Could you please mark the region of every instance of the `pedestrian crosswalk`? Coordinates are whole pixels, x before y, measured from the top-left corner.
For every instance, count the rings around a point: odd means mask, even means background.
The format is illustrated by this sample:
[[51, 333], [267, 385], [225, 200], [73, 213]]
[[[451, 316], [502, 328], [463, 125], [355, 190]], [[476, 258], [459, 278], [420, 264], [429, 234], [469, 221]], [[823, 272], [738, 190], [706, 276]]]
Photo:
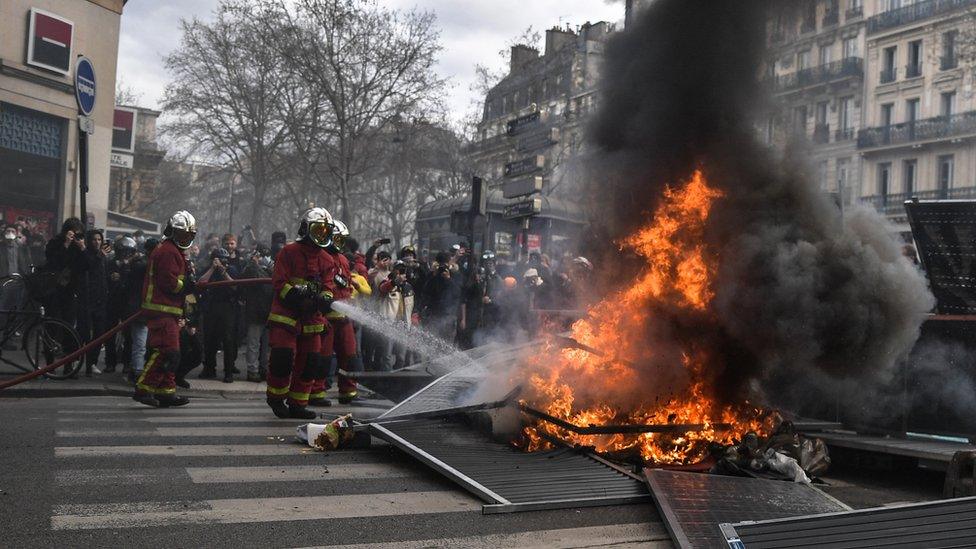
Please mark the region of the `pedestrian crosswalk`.
[[[90, 534], [89, 544], [100, 545], [108, 532], [121, 533], [134, 547], [152, 531], [174, 537], [197, 528], [221, 529], [225, 536], [248, 535], [242, 543], [218, 543], [238, 546], [269, 545], [258, 540], [272, 532], [288, 532], [287, 538], [273, 537], [275, 546], [383, 546], [407, 549], [414, 547], [587, 547], [667, 544], [667, 536], [658, 523], [638, 521], [622, 524], [611, 513], [585, 509], [597, 524], [578, 523], [580, 511], [561, 511], [566, 516], [540, 530], [517, 527], [514, 519], [481, 516], [482, 502], [382, 442], [374, 441], [374, 447], [322, 453], [295, 442], [295, 429], [304, 421], [275, 419], [263, 401], [194, 400], [189, 407], [177, 410], [144, 408], [120, 398], [100, 398], [63, 408], [54, 413], [53, 482], [59, 496], [51, 506], [50, 527], [53, 536], [73, 532]], [[340, 406], [324, 410], [332, 416], [348, 413], [377, 415], [376, 409]]]

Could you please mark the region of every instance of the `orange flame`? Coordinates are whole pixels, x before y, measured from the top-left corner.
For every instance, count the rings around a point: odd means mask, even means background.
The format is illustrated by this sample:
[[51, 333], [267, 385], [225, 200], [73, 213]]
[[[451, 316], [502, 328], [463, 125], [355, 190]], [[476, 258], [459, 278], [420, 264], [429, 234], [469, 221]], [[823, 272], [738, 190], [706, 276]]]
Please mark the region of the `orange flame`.
[[[703, 243], [705, 226], [712, 205], [723, 193], [708, 186], [703, 174], [698, 171], [680, 189], [665, 188], [663, 199], [651, 223], [622, 241], [620, 249], [633, 251], [646, 260], [646, 269], [633, 284], [616, 292], [589, 309], [586, 316], [571, 327], [572, 338], [593, 350], [549, 348], [530, 359], [526, 405], [579, 426], [618, 424], [693, 424], [701, 427], [688, 432], [599, 435], [580, 435], [541, 420], [523, 428], [524, 443], [529, 451], [548, 447], [546, 435], [576, 444], [595, 447], [598, 452], [637, 452], [645, 461], [668, 464], [696, 462], [703, 458], [710, 442], [729, 444], [751, 430], [762, 432], [768, 429], [759, 410], [745, 402], [737, 406], [719, 405], [711, 394], [707, 351], [668, 337], [668, 327], [659, 314], [666, 311], [669, 318], [690, 318], [707, 314], [714, 295], [711, 285], [717, 261]], [[661, 379], [647, 379], [646, 371], [661, 371]]]

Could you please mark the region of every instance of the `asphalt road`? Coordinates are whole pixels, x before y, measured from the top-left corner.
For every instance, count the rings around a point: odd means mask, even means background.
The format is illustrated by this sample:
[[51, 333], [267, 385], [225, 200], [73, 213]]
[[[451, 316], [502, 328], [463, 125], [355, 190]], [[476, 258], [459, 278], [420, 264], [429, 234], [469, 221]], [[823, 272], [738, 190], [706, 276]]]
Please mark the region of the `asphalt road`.
[[[489, 515], [481, 514], [481, 502], [401, 452], [376, 439], [371, 449], [319, 453], [293, 442], [294, 427], [302, 421], [274, 419], [262, 400], [197, 399], [188, 407], [172, 410], [148, 409], [124, 397], [0, 398], [0, 509], [3, 534], [0, 546], [11, 547], [207, 547], [230, 546], [293, 547], [314, 546], [397, 547], [671, 547], [652, 504]], [[351, 408], [356, 415], [376, 413], [376, 408]]]

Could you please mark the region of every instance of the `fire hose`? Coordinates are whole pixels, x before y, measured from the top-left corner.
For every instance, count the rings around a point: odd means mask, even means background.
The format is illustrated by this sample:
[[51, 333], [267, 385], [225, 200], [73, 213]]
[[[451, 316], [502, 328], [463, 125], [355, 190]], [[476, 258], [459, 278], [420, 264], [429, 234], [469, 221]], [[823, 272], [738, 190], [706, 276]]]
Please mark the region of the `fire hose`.
[[[139, 310], [103, 334], [64, 357], [48, 365], [12, 379], [0, 382], [0, 390], [28, 381], [72, 362], [84, 356], [91, 350], [103, 344], [124, 328], [143, 315], [144, 310]], [[231, 286], [247, 286], [272, 283], [270, 278], [254, 278], [252, 279], [228, 280], [213, 282], [197, 282], [197, 289], [204, 289]]]

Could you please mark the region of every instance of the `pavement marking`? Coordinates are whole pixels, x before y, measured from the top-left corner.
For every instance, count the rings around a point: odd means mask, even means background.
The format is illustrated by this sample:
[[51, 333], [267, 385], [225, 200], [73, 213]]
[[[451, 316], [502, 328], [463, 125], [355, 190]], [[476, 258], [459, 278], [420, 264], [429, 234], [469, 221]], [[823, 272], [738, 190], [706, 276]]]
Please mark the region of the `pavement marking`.
[[[519, 548], [526, 549], [542, 549], [546, 548], [563, 549], [585, 547], [606, 547], [611, 546], [615, 548], [634, 547], [669, 549], [673, 546], [667, 533], [660, 523], [639, 523], [531, 531], [509, 534], [486, 534], [477, 536], [377, 543], [328, 546], [328, 549], [424, 549], [434, 547], [462, 547], [473, 549]], [[326, 549], [325, 545], [320, 547], [311, 549]]]
[[317, 520], [480, 511], [482, 503], [471, 496], [459, 491], [424, 491], [380, 494], [270, 498], [220, 499], [197, 501], [145, 502], [110, 504], [72, 504], [55, 506], [51, 520], [52, 530], [66, 530], [117, 528], [139, 528], [185, 524], [252, 523], [305, 520]]
[[391, 478], [405, 478], [415, 475], [409, 469], [394, 463], [357, 463], [353, 464], [338, 464], [298, 466], [292, 465], [277, 466], [227, 467], [187, 467], [185, 470], [195, 484], [222, 483], [304, 481]]
[[149, 436], [172, 437], [254, 437], [275, 436], [282, 437], [287, 436], [294, 437], [296, 430], [295, 426], [270, 427], [265, 426], [258, 426], [254, 427], [158, 427], [147, 429], [94, 429], [72, 430], [55, 430], [55, 435], [59, 437], [128, 437]]
[[[129, 416], [116, 416], [103, 418], [85, 417], [76, 417], [58, 418], [58, 423], [120, 423], [134, 421], [158, 424], [197, 424], [220, 423], [253, 423], [264, 422], [285, 425], [293, 424], [297, 425], [309, 422], [311, 420], [289, 419], [279, 419], [269, 412], [255, 412], [241, 413], [233, 415], [213, 416], [209, 415], [183, 416], [174, 415], [170, 416], [137, 417]], [[312, 420], [323, 422], [326, 419]]]
[[[123, 446], [80, 446], [54, 447], [54, 457], [64, 458], [77, 457], [159, 456], [178, 456], [182, 457], [205, 456], [265, 456], [310, 454], [317, 453], [308, 446], [293, 444], [277, 444], [205, 445], [145, 445]], [[347, 453], [355, 450], [349, 450], [342, 453]]]
[[159, 484], [171, 483], [178, 479], [173, 475], [180, 475], [185, 472], [181, 469], [165, 468], [156, 468], [152, 469], [65, 469], [56, 471], [56, 483], [60, 486], [101, 485]]

